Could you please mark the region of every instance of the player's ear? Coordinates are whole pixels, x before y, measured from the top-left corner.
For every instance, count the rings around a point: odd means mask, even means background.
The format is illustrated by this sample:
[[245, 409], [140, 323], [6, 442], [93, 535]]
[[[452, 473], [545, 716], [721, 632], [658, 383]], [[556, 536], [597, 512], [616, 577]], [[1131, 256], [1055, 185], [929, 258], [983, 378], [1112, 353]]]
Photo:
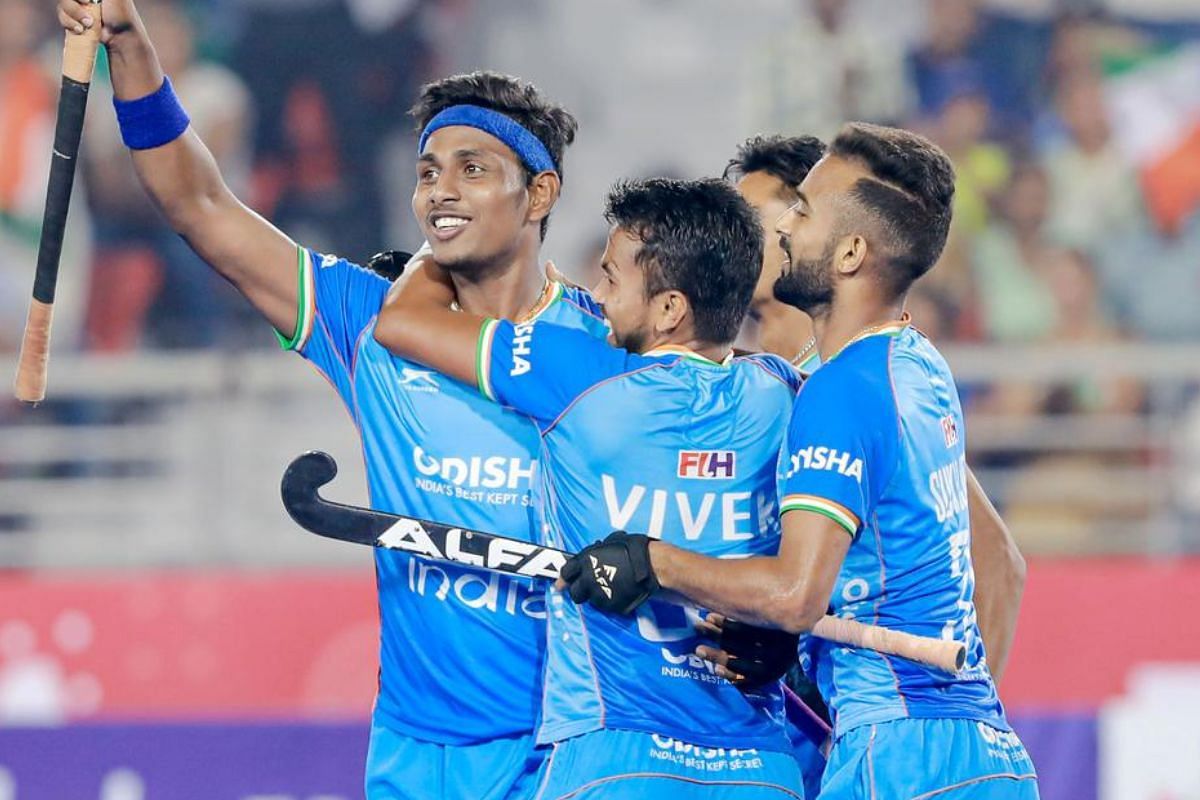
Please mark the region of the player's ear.
[[681, 326], [690, 312], [690, 305], [685, 295], [680, 291], [672, 289], [661, 293], [654, 299], [655, 309], [655, 324], [656, 332], [665, 334], [673, 332]]
[[529, 198], [529, 220], [534, 221], [540, 221], [548, 216], [558, 199], [561, 188], [560, 177], [553, 171], [544, 171], [534, 176], [532, 183], [528, 186]]
[[834, 267], [838, 273], [844, 276], [850, 276], [856, 274], [866, 260], [868, 247], [865, 237], [856, 234], [843, 237], [836, 245]]

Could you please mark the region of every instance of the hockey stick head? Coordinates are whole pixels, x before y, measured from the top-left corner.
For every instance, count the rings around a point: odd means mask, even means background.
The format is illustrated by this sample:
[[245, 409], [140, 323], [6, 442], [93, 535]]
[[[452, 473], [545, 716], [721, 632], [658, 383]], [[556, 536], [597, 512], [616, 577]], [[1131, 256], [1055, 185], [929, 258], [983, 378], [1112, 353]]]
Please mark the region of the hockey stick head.
[[292, 511], [303, 509], [318, 502], [318, 490], [333, 480], [337, 473], [337, 464], [333, 457], [323, 451], [309, 451], [293, 459], [285, 471], [281, 485], [281, 490], [285, 506], [296, 521], [303, 526], [304, 524]]
[[309, 451], [295, 458], [285, 471], [281, 484], [281, 493], [284, 506], [291, 518], [304, 529], [322, 536], [374, 545], [376, 536], [386, 528], [364, 511], [328, 501], [320, 497], [318, 490], [333, 480], [337, 473], [337, 464], [333, 457], [322, 451]]

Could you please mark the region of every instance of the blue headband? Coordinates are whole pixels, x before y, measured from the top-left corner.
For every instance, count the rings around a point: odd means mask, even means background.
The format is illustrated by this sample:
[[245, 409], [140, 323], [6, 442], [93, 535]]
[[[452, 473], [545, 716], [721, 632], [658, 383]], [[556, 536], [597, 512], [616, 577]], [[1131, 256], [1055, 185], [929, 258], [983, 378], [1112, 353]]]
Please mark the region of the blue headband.
[[498, 139], [512, 149], [524, 164], [535, 173], [546, 171], [558, 171], [545, 145], [531, 132], [509, 117], [493, 110], [470, 104], [463, 104], [446, 108], [431, 119], [420, 136], [417, 154], [422, 153], [429, 137], [436, 131], [449, 126], [469, 126], [486, 132]]

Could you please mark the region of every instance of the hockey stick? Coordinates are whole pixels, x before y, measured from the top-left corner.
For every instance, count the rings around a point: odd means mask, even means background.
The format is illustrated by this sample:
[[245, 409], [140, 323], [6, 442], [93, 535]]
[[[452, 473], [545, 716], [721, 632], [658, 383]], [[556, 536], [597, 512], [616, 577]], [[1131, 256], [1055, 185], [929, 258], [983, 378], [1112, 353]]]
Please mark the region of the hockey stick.
[[[528, 578], [555, 579], [569, 555], [563, 551], [533, 543], [437, 523], [328, 501], [319, 496], [319, 489], [331, 481], [337, 473], [337, 463], [327, 453], [312, 451], [295, 458], [284, 473], [281, 488], [284, 505], [293, 520], [308, 531], [329, 538], [411, 553], [438, 561], [451, 562]], [[953, 673], [960, 671], [965, 661], [965, 647], [961, 643], [916, 635], [827, 615], [814, 626], [812, 634], [829, 641], [906, 658]]]
[[94, 19], [92, 27], [79, 34], [65, 33], [61, 91], [59, 100], [54, 143], [32, 296], [20, 352], [14, 390], [17, 399], [27, 403], [39, 403], [45, 396], [53, 306], [62, 247], [88, 93], [98, 49], [101, 26], [101, 8], [97, 1], [90, 12]]

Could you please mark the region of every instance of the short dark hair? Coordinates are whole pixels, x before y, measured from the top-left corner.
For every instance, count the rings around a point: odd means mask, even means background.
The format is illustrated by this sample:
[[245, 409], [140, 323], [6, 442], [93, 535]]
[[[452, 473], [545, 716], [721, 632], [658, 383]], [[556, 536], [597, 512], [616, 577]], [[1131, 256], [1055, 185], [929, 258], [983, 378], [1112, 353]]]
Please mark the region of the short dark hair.
[[[574, 141], [578, 125], [574, 116], [562, 107], [547, 100], [535, 86], [518, 78], [490, 71], [476, 71], [471, 73], [456, 75], [424, 85], [409, 113], [415, 119], [418, 130], [423, 130], [434, 116], [448, 107], [465, 104], [477, 105], [503, 114], [527, 129], [545, 146], [551, 157], [561, 180], [563, 176], [563, 158], [565, 149]], [[528, 185], [536, 174], [522, 163]], [[549, 220], [549, 215], [541, 223], [541, 238], [545, 238]]]
[[674, 288], [685, 295], [693, 309], [697, 337], [711, 343], [733, 342], [748, 308], [761, 269], [762, 249], [761, 225], [752, 207], [727, 182], [718, 179], [682, 180], [657, 178], [617, 183], [607, 197], [605, 219], [641, 240], [636, 262], [644, 269], [647, 298]]
[[851, 193], [852, 199], [876, 226], [880, 242], [886, 253], [887, 269], [880, 275], [893, 297], [900, 296], [938, 261], [945, 244], [951, 221], [955, 182], [954, 167], [945, 152], [923, 136], [901, 129], [855, 122], [843, 126], [829, 148], [831, 155], [857, 162], [871, 172], [871, 177], [859, 179]]
[[737, 179], [754, 172], [764, 172], [780, 180], [793, 194], [812, 168], [824, 155], [826, 148], [824, 142], [813, 136], [786, 137], [778, 135], [765, 136], [759, 135], [748, 139], [739, 145], [735, 157], [729, 161], [723, 173], [725, 179]]

